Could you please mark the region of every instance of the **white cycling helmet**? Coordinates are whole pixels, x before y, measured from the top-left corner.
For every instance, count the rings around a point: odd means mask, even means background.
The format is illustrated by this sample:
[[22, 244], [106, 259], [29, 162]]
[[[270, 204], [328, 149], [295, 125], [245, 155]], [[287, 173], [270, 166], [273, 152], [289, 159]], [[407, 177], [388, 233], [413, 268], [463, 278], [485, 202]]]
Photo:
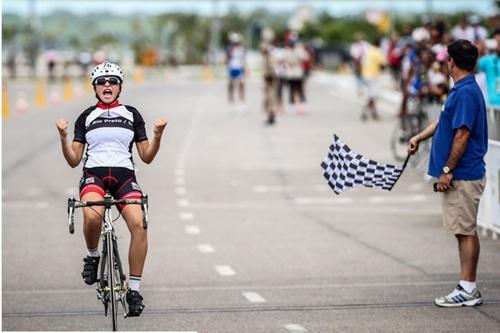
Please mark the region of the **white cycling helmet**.
[[91, 83], [94, 84], [95, 80], [100, 77], [107, 76], [114, 76], [119, 78], [122, 83], [123, 81], [124, 76], [120, 67], [116, 64], [106, 61], [98, 65], [92, 70], [91, 79]]

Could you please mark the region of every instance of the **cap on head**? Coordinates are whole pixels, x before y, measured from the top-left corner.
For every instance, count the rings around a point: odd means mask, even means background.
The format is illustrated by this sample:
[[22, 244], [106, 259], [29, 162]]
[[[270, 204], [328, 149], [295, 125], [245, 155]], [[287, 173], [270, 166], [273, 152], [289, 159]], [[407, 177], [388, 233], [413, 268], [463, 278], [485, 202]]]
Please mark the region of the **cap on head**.
[[241, 37], [238, 33], [232, 32], [231, 32], [228, 37], [229, 37], [230, 42], [233, 43], [240, 43], [241, 41]]
[[430, 37], [428, 32], [425, 28], [421, 27], [417, 28], [413, 31], [412, 36], [413, 40], [418, 43], [418, 42], [422, 42], [428, 40], [429, 40]]
[[96, 79], [100, 77], [107, 76], [114, 76], [119, 78], [121, 82], [123, 82], [124, 76], [122, 71], [120, 67], [116, 64], [106, 61], [98, 65], [92, 70], [91, 79], [91, 83], [94, 84]]

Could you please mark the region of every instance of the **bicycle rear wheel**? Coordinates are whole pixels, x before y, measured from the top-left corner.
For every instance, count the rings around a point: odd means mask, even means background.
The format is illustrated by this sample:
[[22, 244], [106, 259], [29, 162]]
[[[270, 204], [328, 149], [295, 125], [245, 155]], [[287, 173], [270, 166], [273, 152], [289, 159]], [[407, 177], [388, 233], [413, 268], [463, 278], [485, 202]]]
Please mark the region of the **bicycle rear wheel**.
[[409, 129], [410, 126], [408, 116], [407, 116], [402, 120], [398, 120], [395, 127], [391, 133], [390, 144], [391, 151], [395, 160], [399, 162], [403, 162], [407, 156], [407, 152], [408, 142], [411, 137], [411, 133]]

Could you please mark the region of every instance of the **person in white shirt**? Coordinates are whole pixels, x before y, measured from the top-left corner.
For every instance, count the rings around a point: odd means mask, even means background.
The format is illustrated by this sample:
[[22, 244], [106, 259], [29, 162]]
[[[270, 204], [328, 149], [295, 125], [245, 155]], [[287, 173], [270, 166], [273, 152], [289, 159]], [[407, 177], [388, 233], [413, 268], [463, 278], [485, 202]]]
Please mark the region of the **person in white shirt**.
[[246, 52], [242, 42], [241, 36], [239, 34], [232, 32], [229, 36], [230, 45], [226, 49], [226, 58], [225, 62], [228, 70], [229, 79], [228, 90], [228, 102], [233, 105], [234, 101], [234, 91], [236, 84], [238, 87], [240, 104], [245, 102], [245, 88], [244, 84], [245, 70], [245, 60]]

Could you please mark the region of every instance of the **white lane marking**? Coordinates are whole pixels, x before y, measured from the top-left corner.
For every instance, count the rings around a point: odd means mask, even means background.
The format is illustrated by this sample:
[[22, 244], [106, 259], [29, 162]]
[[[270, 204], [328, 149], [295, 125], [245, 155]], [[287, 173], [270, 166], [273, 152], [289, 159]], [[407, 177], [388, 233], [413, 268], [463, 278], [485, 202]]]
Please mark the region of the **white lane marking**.
[[423, 189], [429, 184], [423, 183], [414, 183], [410, 185], [409, 188], [410, 191], [418, 191]]
[[291, 191], [292, 189], [292, 187], [288, 186], [271, 186], [261, 185], [257, 185], [253, 187], [253, 191], [257, 193], [279, 192], [284, 192]]
[[284, 325], [285, 329], [292, 333], [307, 332], [307, 330], [302, 326], [298, 324], [288, 324]]
[[190, 226], [186, 226], [185, 229], [186, 233], [192, 235], [197, 235], [201, 233], [201, 231], [198, 226], [194, 225], [188, 225]]
[[410, 195], [410, 196], [388, 197], [376, 196], [372, 196], [368, 198], [368, 201], [372, 203], [409, 203], [422, 202], [427, 200], [427, 196], [423, 195]]
[[264, 298], [257, 293], [255, 292], [242, 292], [242, 294], [249, 302], [254, 303], [265, 303], [266, 301]]
[[40, 193], [41, 195], [42, 190], [39, 188], [31, 188], [26, 191], [26, 195], [29, 197], [34, 197], [39, 195]]
[[331, 191], [331, 188], [329, 186], [325, 185], [317, 185], [314, 187], [316, 191], [323, 192]]
[[177, 177], [175, 181], [176, 185], [181, 185], [179, 186], [185, 185], [185, 179], [182, 177]]
[[3, 208], [12, 209], [21, 209], [25, 210], [34, 209], [46, 209], [50, 206], [48, 202], [42, 201], [38, 202], [34, 201], [5, 201], [1, 204]]
[[183, 169], [186, 163], [187, 157], [190, 151], [193, 144], [201, 117], [202, 112], [204, 111], [208, 96], [205, 94], [202, 98], [198, 98], [196, 107], [191, 117], [191, 121], [187, 130], [187, 134], [183, 141], [184, 143], [182, 147], [178, 157], [176, 170]]
[[226, 265], [217, 265], [219, 266], [215, 266], [215, 270], [222, 276], [232, 276], [236, 275], [236, 273], [230, 266]]
[[186, 193], [187, 192], [185, 187], [177, 187], [176, 189], [176, 193], [179, 195], [185, 195]]
[[175, 175], [178, 176], [183, 176], [185, 173], [184, 169], [176, 169], [175, 171]]
[[294, 200], [296, 205], [320, 205], [341, 204], [339, 205], [345, 204], [349, 204], [353, 203], [353, 199], [351, 198], [347, 198], [327, 197], [329, 198], [321, 197], [317, 197], [313, 198], [309, 197], [298, 197]]
[[[444, 280], [440, 281], [422, 281], [394, 282], [367, 283], [353, 284], [298, 285], [277, 285], [271, 286], [267, 285], [257, 286], [238, 285], [228, 286], [210, 286], [188, 287], [168, 287], [146, 288], [149, 292], [169, 292], [192, 291], [221, 291], [234, 290], [238, 291], [251, 288], [262, 290], [296, 290], [319, 289], [338, 289], [353, 288], [357, 289], [362, 288], [379, 288], [409, 287], [426, 286], [446, 286], [456, 282], [456, 280]], [[85, 293], [89, 294], [94, 292], [86, 288], [80, 289], [71, 288], [73, 289], [50, 289], [28, 290], [5, 290], [2, 294], [9, 295], [51, 294], [78, 293]], [[498, 280], [481, 280], [481, 284], [498, 284]]]
[[193, 220], [194, 218], [194, 214], [191, 212], [181, 212], [180, 215], [180, 219], [183, 220]]
[[180, 207], [186, 207], [190, 205], [189, 201], [186, 199], [179, 199], [177, 202]]
[[200, 252], [206, 254], [210, 253], [214, 253], [215, 251], [213, 247], [209, 244], [198, 244], [197, 247]]

